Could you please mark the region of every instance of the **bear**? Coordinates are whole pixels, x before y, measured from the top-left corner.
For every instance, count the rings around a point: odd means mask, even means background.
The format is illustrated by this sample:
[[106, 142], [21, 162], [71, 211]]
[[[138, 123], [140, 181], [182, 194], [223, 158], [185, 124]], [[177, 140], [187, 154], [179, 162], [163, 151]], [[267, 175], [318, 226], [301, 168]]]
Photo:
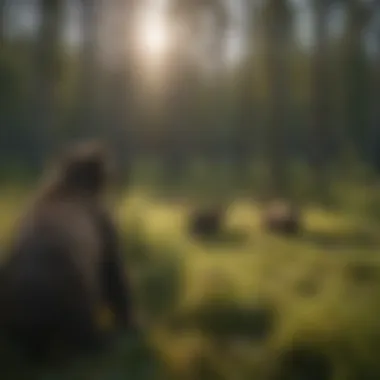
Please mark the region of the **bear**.
[[81, 142], [61, 155], [52, 172], [46, 175], [29, 207], [18, 222], [8, 251], [9, 255], [1, 270], [2, 274], [0, 296], [0, 332], [5, 339], [17, 347], [30, 359], [45, 360], [57, 343], [73, 352], [101, 349], [108, 340], [107, 335], [97, 324], [97, 313], [106, 306], [114, 314], [115, 326], [125, 330], [131, 326], [131, 297], [120, 247], [117, 227], [104, 199], [107, 186], [111, 181], [110, 162], [106, 148], [101, 142]]
[[192, 235], [197, 237], [206, 238], [212, 238], [216, 237], [221, 233], [225, 216], [225, 210], [223, 207], [215, 205], [197, 209], [192, 212], [189, 219], [189, 230]]
[[269, 203], [264, 211], [262, 215], [262, 227], [266, 230], [275, 233], [289, 236], [293, 236], [298, 234], [301, 230], [301, 216], [299, 208], [293, 204], [284, 200], [276, 199]]

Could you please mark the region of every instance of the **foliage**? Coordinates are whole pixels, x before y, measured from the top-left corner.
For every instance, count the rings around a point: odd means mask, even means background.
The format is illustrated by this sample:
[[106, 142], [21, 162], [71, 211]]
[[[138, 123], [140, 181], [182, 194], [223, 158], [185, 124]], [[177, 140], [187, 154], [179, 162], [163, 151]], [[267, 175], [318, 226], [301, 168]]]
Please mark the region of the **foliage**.
[[[379, 310], [380, 270], [376, 256], [380, 241], [373, 225], [363, 225], [360, 219], [345, 212], [334, 212], [311, 207], [305, 208], [307, 230], [305, 234], [293, 239], [280, 238], [261, 232], [258, 222], [259, 212], [254, 205], [242, 199], [237, 199], [229, 213], [228, 224], [248, 233], [249, 239], [228, 244], [210, 245], [190, 239], [184, 223], [178, 223], [179, 217], [186, 219], [188, 212], [186, 208], [180, 209], [174, 204], [150, 198], [146, 209], [140, 208], [142, 224], [140, 230], [146, 245], [148, 260], [138, 265], [140, 275], [134, 277], [134, 292], [143, 310], [142, 329], [120, 339], [112, 350], [97, 360], [81, 360], [63, 368], [47, 366], [43, 374], [36, 372], [35, 378], [67, 379], [86, 378], [104, 379], [131, 376], [136, 379], [189, 378], [197, 371], [207, 380], [220, 376], [225, 379], [271, 379], [278, 371], [284, 379], [305, 371], [308, 363], [314, 367], [313, 375], [333, 372], [339, 380], [352, 379], [347, 375], [355, 373], [358, 378], [379, 375], [376, 340], [380, 333], [380, 327], [377, 316]], [[0, 231], [4, 241], [11, 225], [23, 203], [23, 197], [15, 197], [16, 192], [22, 194], [26, 190], [14, 188], [0, 197], [3, 207]], [[27, 368], [16, 364], [17, 371], [7, 359], [1, 367], [12, 378], [25, 378]], [[124, 236], [133, 236], [133, 223], [123, 221]], [[367, 237], [355, 241], [345, 241], [342, 236], [351, 236], [364, 232]], [[305, 279], [317, 285], [316, 292], [305, 292]], [[28, 378], [33, 378], [33, 372], [28, 372]], [[131, 200], [124, 207], [131, 208]], [[297, 358], [290, 363], [288, 357]]]

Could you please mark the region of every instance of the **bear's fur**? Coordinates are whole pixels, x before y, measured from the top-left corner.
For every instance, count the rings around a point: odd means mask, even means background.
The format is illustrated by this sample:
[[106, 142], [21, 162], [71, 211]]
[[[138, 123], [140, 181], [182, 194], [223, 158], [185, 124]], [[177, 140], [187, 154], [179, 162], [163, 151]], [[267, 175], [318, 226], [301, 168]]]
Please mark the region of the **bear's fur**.
[[55, 343], [75, 349], [99, 348], [105, 339], [97, 325], [97, 313], [106, 305], [114, 314], [119, 325], [127, 326], [129, 322], [130, 306], [130, 296], [123, 271], [124, 267], [120, 253], [116, 227], [106, 206], [103, 198], [109, 179], [106, 153], [100, 143], [79, 144], [71, 150], [59, 161], [57, 166], [41, 187], [31, 205], [18, 224], [10, 249], [10, 254], [2, 269], [2, 284], [0, 304], [0, 327], [5, 337], [24, 351], [28, 356], [45, 357]]

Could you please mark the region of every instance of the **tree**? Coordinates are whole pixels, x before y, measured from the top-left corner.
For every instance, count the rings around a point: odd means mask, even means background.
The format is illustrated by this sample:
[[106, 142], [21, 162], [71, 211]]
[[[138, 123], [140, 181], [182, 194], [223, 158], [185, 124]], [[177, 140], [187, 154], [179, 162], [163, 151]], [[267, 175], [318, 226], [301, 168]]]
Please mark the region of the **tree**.
[[246, 55], [244, 58], [242, 68], [239, 73], [237, 82], [238, 88], [238, 98], [237, 121], [234, 130], [234, 149], [236, 178], [240, 183], [246, 176], [249, 168], [254, 136], [254, 130], [258, 128], [255, 124], [255, 120], [257, 120], [255, 106], [255, 96], [253, 87], [254, 83], [255, 66], [253, 57], [257, 58], [253, 54], [253, 44], [257, 41], [258, 29], [254, 26], [257, 24], [254, 19], [256, 15], [254, 6], [249, 0], [244, 2], [245, 12], [246, 16], [245, 21], [247, 26], [246, 35], [248, 42], [246, 48]]
[[328, 47], [328, 42], [327, 21], [328, 11], [331, 0], [313, 0], [315, 33], [315, 48], [312, 63], [312, 105], [310, 135], [310, 163], [314, 171], [314, 188], [323, 201], [328, 201], [328, 195], [329, 183], [327, 169], [328, 159], [328, 146], [330, 142], [330, 131], [332, 127], [328, 118], [329, 112], [329, 92]]
[[369, 83], [367, 75], [369, 71], [368, 68], [368, 62], [365, 55], [364, 48], [363, 37], [362, 33], [370, 18], [371, 14], [368, 4], [360, 0], [346, 0], [347, 23], [345, 31], [343, 49], [344, 49], [342, 66], [343, 64], [344, 102], [344, 125], [346, 129], [345, 135], [350, 137], [343, 140], [342, 146], [343, 156], [358, 147], [359, 143], [363, 143], [363, 138], [365, 135], [365, 126], [368, 125], [368, 107], [369, 105], [367, 96]]
[[286, 196], [288, 182], [287, 167], [286, 163], [287, 159], [285, 147], [286, 129], [287, 125], [287, 101], [288, 95], [287, 90], [288, 86], [287, 79], [287, 57], [289, 44], [291, 16], [288, 0], [267, 0], [264, 4], [263, 14], [264, 26], [265, 53], [267, 70], [267, 74], [269, 85], [269, 108], [266, 131], [267, 135], [267, 142], [266, 146], [268, 153], [270, 172], [270, 187], [269, 191], [273, 197]]
[[214, 28], [212, 50], [212, 54], [210, 54], [219, 59], [221, 52], [221, 47], [228, 20], [228, 14], [224, 0], [170, 0], [169, 5], [169, 13], [176, 22], [176, 24], [188, 29], [192, 35], [193, 42], [196, 41], [199, 45], [199, 37], [201, 37], [202, 30], [201, 23], [202, 17], [205, 13], [211, 15], [214, 24]]
[[37, 167], [41, 167], [45, 159], [45, 155], [53, 150], [56, 144], [55, 137], [57, 133], [57, 129], [58, 111], [57, 107], [58, 101], [58, 85], [61, 73], [60, 55], [61, 51], [61, 41], [63, 10], [63, 4], [62, 0], [39, 0], [38, 5], [39, 11], [41, 15], [41, 20], [38, 31], [35, 61], [35, 79], [31, 102], [33, 115], [32, 120], [34, 129], [36, 134], [35, 161]]
[[121, 177], [126, 178], [129, 166], [133, 157], [137, 142], [136, 139], [136, 132], [134, 102], [133, 59], [134, 55], [132, 38], [133, 36], [133, 27], [136, 14], [137, 4], [137, 0], [131, 0], [109, 1], [103, 0], [104, 10], [107, 18], [112, 21], [110, 33], [104, 41], [107, 44], [112, 48], [111, 54], [114, 60], [108, 64], [107, 71], [104, 76], [103, 88], [106, 95], [104, 98], [107, 117], [102, 123], [105, 130], [106, 136], [115, 149], [115, 153], [120, 164]]
[[99, 68], [97, 52], [99, 48], [98, 39], [98, 24], [99, 20], [98, 15], [100, 2], [97, 0], [80, 0], [82, 15], [82, 36], [81, 57], [80, 64], [81, 66], [79, 84], [79, 96], [77, 100], [79, 109], [79, 125], [76, 127], [87, 137], [94, 132], [98, 121], [97, 108], [97, 94], [99, 91], [98, 82]]
[[373, 8], [374, 19], [375, 27], [375, 39], [377, 47], [375, 54], [373, 68], [373, 78], [371, 92], [372, 97], [371, 114], [371, 129], [369, 135], [369, 142], [371, 158], [377, 171], [380, 172], [380, 110], [379, 106], [380, 92], [380, 27], [379, 23], [380, 19], [380, 3], [376, 2]]
[[7, 3], [6, 5], [6, 0], [0, 0], [0, 47], [2, 43], [3, 43], [5, 30], [5, 17], [6, 9]]
[[194, 127], [197, 123], [200, 110], [197, 107], [197, 88], [199, 88], [200, 74], [200, 67], [193, 55], [194, 50], [200, 50], [205, 39], [203, 34], [202, 17], [206, 14], [210, 15], [214, 22], [211, 49], [208, 53], [213, 64], [222, 62], [221, 56], [223, 51], [222, 45], [224, 40], [224, 34], [227, 21], [227, 13], [224, 2], [220, 0], [171, 0], [168, 9], [169, 18], [175, 31], [173, 32], [176, 36], [170, 59], [170, 67], [171, 77], [168, 86], [168, 105], [171, 111], [168, 131], [166, 163], [168, 175], [171, 179], [179, 180], [184, 172], [190, 147], [194, 144]]

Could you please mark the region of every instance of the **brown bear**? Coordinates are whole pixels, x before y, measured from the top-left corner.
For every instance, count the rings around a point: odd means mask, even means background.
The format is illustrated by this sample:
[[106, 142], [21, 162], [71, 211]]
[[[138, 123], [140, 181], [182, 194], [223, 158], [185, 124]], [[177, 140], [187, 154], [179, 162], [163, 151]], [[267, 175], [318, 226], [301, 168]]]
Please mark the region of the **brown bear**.
[[105, 341], [105, 337], [97, 325], [97, 315], [105, 304], [112, 311], [119, 326], [128, 327], [130, 320], [130, 294], [126, 282], [116, 227], [103, 199], [109, 179], [109, 161], [104, 147], [99, 142], [81, 143], [66, 153], [41, 187], [29, 208], [18, 224], [9, 250], [10, 254], [2, 269], [0, 308], [0, 327], [4, 337], [24, 351], [27, 356], [41, 358], [48, 354], [54, 344], [70, 347], [70, 350], [100, 348]]
[[275, 233], [285, 235], [295, 235], [299, 233], [301, 229], [301, 219], [300, 210], [294, 205], [289, 202], [282, 200], [277, 199], [269, 203], [265, 209], [262, 215], [262, 225], [265, 230]]
[[212, 238], [216, 237], [220, 233], [221, 233], [225, 216], [225, 208], [218, 206], [207, 206], [209, 207], [199, 208], [193, 211], [189, 219], [189, 230], [192, 235], [196, 237], [207, 238]]

